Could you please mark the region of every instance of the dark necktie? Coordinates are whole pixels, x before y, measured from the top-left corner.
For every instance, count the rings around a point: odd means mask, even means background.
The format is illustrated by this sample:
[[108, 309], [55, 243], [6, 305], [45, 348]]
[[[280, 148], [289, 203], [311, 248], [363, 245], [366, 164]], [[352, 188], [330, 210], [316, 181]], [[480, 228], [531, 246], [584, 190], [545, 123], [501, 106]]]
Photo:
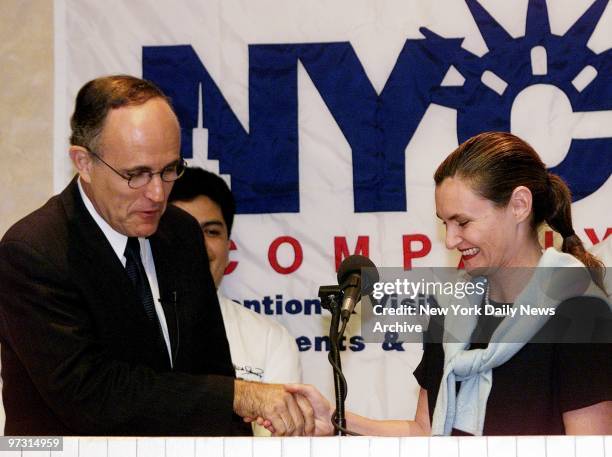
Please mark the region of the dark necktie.
[[151, 322], [156, 322], [159, 328], [159, 321], [156, 314], [153, 297], [144, 267], [141, 259], [140, 250], [140, 245], [137, 237], [129, 237], [124, 254], [126, 258], [126, 270], [127, 274], [134, 286], [137, 294], [144, 307], [145, 313]]

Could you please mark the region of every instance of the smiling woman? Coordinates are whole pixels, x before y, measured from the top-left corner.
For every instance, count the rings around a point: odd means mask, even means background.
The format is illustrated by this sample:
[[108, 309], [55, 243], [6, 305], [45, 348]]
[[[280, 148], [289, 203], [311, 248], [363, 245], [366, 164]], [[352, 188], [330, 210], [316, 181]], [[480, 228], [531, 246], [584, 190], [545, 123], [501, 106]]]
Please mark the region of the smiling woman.
[[[548, 172], [543, 162], [530, 145], [512, 134], [499, 132], [486, 132], [464, 142], [444, 160], [435, 173], [437, 214], [446, 226], [446, 248], [460, 250], [467, 272], [472, 276], [485, 276], [488, 284], [483, 303], [487, 307], [522, 309], [525, 302], [536, 306], [529, 294], [530, 286], [542, 287], [543, 267], [571, 266], [578, 270], [588, 266], [594, 283], [602, 289], [602, 263], [586, 251], [572, 228], [570, 191], [561, 178]], [[427, 401], [433, 434], [485, 434], [490, 435], [612, 433], [612, 397], [611, 346], [607, 344], [532, 344], [548, 317], [518, 344], [487, 344], [495, 338], [497, 328], [527, 327], [524, 319], [479, 320], [480, 326], [491, 325], [488, 337], [459, 345], [436, 343], [426, 345], [424, 355], [415, 375], [422, 388], [427, 391]], [[562, 253], [553, 248], [543, 251], [537, 239], [537, 228], [545, 222], [563, 237]], [[557, 309], [583, 306], [568, 290], [569, 299], [557, 300], [554, 304]], [[600, 288], [592, 286], [593, 293], [601, 298], [601, 307], [609, 315], [609, 307]], [[563, 283], [561, 289], [572, 289]]]
[[[572, 227], [570, 191], [558, 176], [548, 173], [542, 160], [526, 142], [508, 133], [490, 132], [478, 135], [463, 143], [444, 160], [435, 173], [435, 197], [437, 214], [446, 227], [446, 248], [460, 250], [468, 274], [487, 285], [481, 301], [474, 308], [490, 310], [491, 318], [479, 312], [465, 338], [456, 342], [453, 331], [458, 320], [450, 313], [444, 316], [444, 324], [428, 329], [423, 357], [414, 374], [421, 387], [414, 421], [380, 421], [347, 413], [347, 429], [369, 435], [465, 434], [497, 435], [612, 434], [612, 346], [609, 331], [596, 343], [581, 344], [542, 342], [541, 335], [560, 310], [583, 314], [591, 305], [610, 321], [610, 308], [601, 289], [602, 265], [595, 257], [587, 253]], [[546, 275], [560, 267], [566, 272], [578, 271], [589, 285], [588, 294], [574, 294], [575, 283], [566, 279], [560, 281], [548, 308], [540, 307], [543, 294], [535, 295], [554, 278]], [[309, 398], [321, 423], [329, 424], [332, 406], [311, 386], [289, 386], [290, 391], [301, 393]], [[543, 251], [538, 242], [537, 227], [546, 221], [564, 239], [561, 253], [552, 248]], [[522, 336], [511, 341], [501, 336], [514, 332]], [[589, 335], [580, 342], [594, 340]]]
[[574, 232], [571, 215], [571, 196], [569, 188], [559, 176], [549, 173], [541, 159], [529, 144], [512, 134], [500, 132], [488, 132], [473, 137], [462, 144], [442, 162], [435, 173], [437, 214], [445, 223], [447, 230], [446, 242], [447, 248], [460, 250], [468, 270], [478, 265], [490, 267], [535, 266], [542, 253], [537, 238], [537, 228], [545, 222], [563, 237], [562, 251], [571, 254], [592, 270], [597, 285], [602, 286], [603, 264], [586, 251], [580, 239]]

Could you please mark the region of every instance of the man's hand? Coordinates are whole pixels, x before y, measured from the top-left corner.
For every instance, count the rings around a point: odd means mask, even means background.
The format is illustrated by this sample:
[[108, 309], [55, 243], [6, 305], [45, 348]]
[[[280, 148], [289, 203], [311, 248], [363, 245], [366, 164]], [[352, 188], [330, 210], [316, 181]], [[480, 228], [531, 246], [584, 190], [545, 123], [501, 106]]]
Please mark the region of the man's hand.
[[306, 399], [300, 399], [299, 404], [292, 394], [285, 390], [282, 384], [266, 384], [246, 381], [235, 379], [234, 411], [243, 418], [265, 418], [270, 424], [275, 436], [291, 436], [312, 435], [315, 430], [313, 411]]

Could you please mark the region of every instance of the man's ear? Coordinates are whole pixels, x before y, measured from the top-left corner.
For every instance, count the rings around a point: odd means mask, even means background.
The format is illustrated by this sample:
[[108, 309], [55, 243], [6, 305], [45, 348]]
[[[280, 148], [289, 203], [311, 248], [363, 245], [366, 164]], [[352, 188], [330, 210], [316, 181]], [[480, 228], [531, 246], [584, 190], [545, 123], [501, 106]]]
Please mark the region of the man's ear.
[[526, 186], [518, 186], [513, 191], [509, 202], [509, 206], [517, 222], [522, 222], [529, 219], [531, 213], [533, 202], [533, 197], [531, 192]]
[[91, 183], [91, 170], [93, 163], [93, 159], [91, 155], [87, 149], [81, 146], [71, 145], [69, 149], [69, 154], [74, 166], [79, 174], [81, 180], [87, 183]]

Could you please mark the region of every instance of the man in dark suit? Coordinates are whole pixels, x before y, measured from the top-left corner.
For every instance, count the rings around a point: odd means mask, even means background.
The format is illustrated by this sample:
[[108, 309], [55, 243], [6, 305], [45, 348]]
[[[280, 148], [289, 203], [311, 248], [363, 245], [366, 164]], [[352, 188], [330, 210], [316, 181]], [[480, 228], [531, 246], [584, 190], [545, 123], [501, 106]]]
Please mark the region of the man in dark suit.
[[70, 156], [78, 174], [63, 192], [10, 228], [0, 243], [0, 333], [4, 405], [6, 410], [6, 435], [227, 435], [240, 433], [240, 417], [269, 417], [280, 434], [296, 434], [312, 432], [312, 412], [306, 399], [288, 394], [281, 386], [234, 380], [226, 336], [199, 226], [186, 212], [165, 205], [174, 181], [181, 176], [184, 166], [180, 154], [180, 128], [167, 98], [152, 83], [128, 76], [111, 76], [90, 81], [79, 92], [73, 117]]

